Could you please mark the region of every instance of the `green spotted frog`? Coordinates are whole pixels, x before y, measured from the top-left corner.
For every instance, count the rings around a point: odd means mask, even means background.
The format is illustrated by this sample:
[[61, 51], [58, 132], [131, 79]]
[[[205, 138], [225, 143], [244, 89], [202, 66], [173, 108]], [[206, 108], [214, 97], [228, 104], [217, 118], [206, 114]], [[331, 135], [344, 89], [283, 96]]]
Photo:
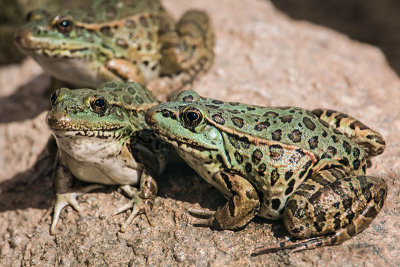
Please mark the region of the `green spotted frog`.
[[[137, 83], [105, 82], [97, 90], [89, 89], [78, 89], [72, 90], [64, 88], [55, 91], [51, 96], [51, 109], [47, 115], [46, 121], [56, 140], [58, 147], [54, 176], [56, 195], [50, 232], [54, 235], [56, 226], [61, 210], [67, 205], [72, 205], [79, 213], [81, 209], [77, 202], [76, 197], [99, 187], [99, 184], [112, 185], [122, 185], [121, 189], [133, 199], [125, 206], [117, 210], [117, 214], [130, 208], [134, 208], [127, 221], [121, 226], [121, 231], [125, 231], [127, 227], [136, 215], [143, 212], [147, 214], [151, 207], [157, 190], [157, 186], [154, 180], [164, 168], [167, 154], [170, 150], [168, 144], [158, 139], [147, 126], [144, 119], [145, 111], [158, 103], [148, 90]], [[83, 188], [71, 188], [73, 177], [92, 184]], [[140, 184], [140, 191], [130, 185]]]
[[295, 107], [263, 107], [233, 102], [227, 102], [201, 97], [193, 91], [184, 91], [178, 95], [175, 101], [161, 104], [148, 110], [146, 114], [146, 122], [160, 138], [172, 144], [180, 155], [200, 176], [213, 185], [228, 199], [227, 203], [215, 212], [209, 212], [199, 209], [191, 209], [193, 224], [205, 225], [220, 229], [241, 229], [256, 215], [273, 220], [282, 219], [290, 235], [300, 240], [283, 242], [277, 245], [271, 245], [256, 250], [255, 254], [289, 248], [295, 250], [300, 250], [341, 243], [362, 231], [368, 226], [381, 209], [387, 194], [387, 186], [383, 179], [366, 175], [367, 160], [382, 153], [385, 147], [385, 142], [380, 134], [372, 130], [359, 121], [343, 113], [324, 109], [318, 109], [311, 111]]
[[209, 69], [213, 60], [214, 35], [208, 16], [203, 11], [191, 10], [185, 13], [176, 24], [158, 0], [96, 0], [94, 1], [80, 1], [74, 8], [53, 12], [42, 9], [33, 11], [28, 14], [28, 23], [25, 28], [16, 34], [15, 43], [22, 51], [32, 57], [49, 73], [56, 78], [72, 86], [96, 88], [101, 82], [113, 80], [145, 83], [161, 75], [178, 75], [174, 87], [179, 88], [190, 82], [201, 73]]

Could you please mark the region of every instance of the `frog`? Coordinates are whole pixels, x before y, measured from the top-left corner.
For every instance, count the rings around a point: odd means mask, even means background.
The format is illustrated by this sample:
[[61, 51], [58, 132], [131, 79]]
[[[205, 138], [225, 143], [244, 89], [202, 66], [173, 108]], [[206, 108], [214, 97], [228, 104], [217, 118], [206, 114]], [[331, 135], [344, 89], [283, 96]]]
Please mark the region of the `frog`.
[[28, 12], [41, 6], [46, 6], [46, 8], [63, 8], [68, 5], [71, 1], [66, 2], [61, 0], [34, 0], [36, 1], [28, 0], [1, 0], [0, 21], [0, 64], [7, 64], [21, 62], [25, 57], [14, 44], [14, 35], [25, 23], [25, 18]]
[[382, 209], [387, 193], [387, 185], [382, 178], [366, 175], [367, 161], [383, 152], [386, 146], [383, 136], [358, 120], [344, 113], [328, 109], [307, 110], [302, 108], [289, 106], [279, 107], [265, 107], [235, 102], [224, 102], [216, 99], [200, 97], [195, 91], [183, 91], [172, 101], [161, 104], [151, 108], [146, 112], [146, 122], [160, 138], [171, 144], [177, 152], [203, 179], [217, 188], [227, 199], [225, 205], [214, 211], [197, 208], [188, 209], [192, 225], [204, 226], [224, 230], [241, 230], [256, 216], [272, 220], [282, 220], [292, 239], [258, 248], [251, 255], [257, 255], [287, 249], [298, 251], [324, 246], [340, 244], [364, 230]]
[[[62, 88], [54, 91], [51, 97], [51, 108], [46, 117], [46, 122], [54, 137], [58, 147], [53, 175], [54, 185], [56, 198], [53, 207], [46, 214], [53, 211], [53, 215], [50, 232], [53, 236], [56, 232], [56, 226], [63, 208], [70, 205], [81, 214], [82, 209], [77, 201], [77, 197], [106, 185], [120, 185], [122, 191], [132, 199], [125, 205], [115, 211], [115, 215], [132, 208], [132, 212], [121, 227], [121, 231], [125, 232], [130, 224], [137, 215], [144, 213], [152, 225], [153, 223], [149, 215], [157, 192], [157, 184], [155, 180], [164, 169], [167, 157], [170, 153], [170, 145], [155, 136], [145, 122], [144, 117], [147, 109], [159, 103], [148, 89], [137, 83], [129, 83], [112, 81], [103, 83], [96, 89], [85, 88], [77, 89]], [[75, 179], [88, 183], [86, 186], [74, 187]], [[134, 185], [140, 185], [138, 190]]]
[[167, 12], [158, 0], [95, 0], [93, 1], [75, 1], [74, 7], [57, 10], [52, 12], [44, 9], [37, 9], [30, 12], [27, 16], [27, 25], [15, 35], [15, 44], [24, 53], [36, 60], [44, 69], [48, 73], [62, 83], [55, 83], [54, 89], [64, 84], [70, 87], [80, 88], [84, 87], [95, 88], [105, 81], [114, 81], [137, 82], [144, 84], [160, 76], [173, 76], [174, 83], [171, 87], [171, 92], [190, 84], [193, 80], [211, 67], [214, 56], [214, 33], [209, 17], [205, 12], [198, 10], [188, 10], [177, 23]]

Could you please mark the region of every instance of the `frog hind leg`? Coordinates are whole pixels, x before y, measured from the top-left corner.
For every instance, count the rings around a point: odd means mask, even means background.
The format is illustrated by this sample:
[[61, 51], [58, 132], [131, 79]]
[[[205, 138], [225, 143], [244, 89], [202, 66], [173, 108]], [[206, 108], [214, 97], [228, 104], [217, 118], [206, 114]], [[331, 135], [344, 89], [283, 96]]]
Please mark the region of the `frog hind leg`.
[[214, 52], [213, 50], [215, 42], [214, 34], [210, 20], [207, 14], [201, 11], [195, 10], [190, 10], [184, 14], [177, 24], [175, 32], [167, 29], [160, 32], [160, 40], [162, 44], [161, 49], [161, 75], [171, 75], [179, 73], [174, 79], [172, 91], [180, 90], [187, 85], [192, 83], [194, 79], [207, 71], [212, 65], [214, 57]]
[[380, 178], [360, 175], [347, 177], [345, 173], [339, 169], [333, 168], [316, 173], [309, 178], [305, 183], [301, 185], [289, 199], [285, 208], [283, 217], [284, 223], [291, 236], [304, 240], [284, 241], [279, 243], [258, 248], [252, 255], [256, 255], [278, 251], [279, 250], [290, 249], [294, 252], [319, 247], [339, 244], [349, 239], [364, 230], [373, 220], [382, 208], [387, 192], [387, 184]]
[[199, 218], [192, 218], [191, 223], [194, 225], [201, 225], [214, 227], [218, 229], [226, 229], [235, 230], [243, 227], [257, 214], [260, 207], [259, 197], [254, 187], [245, 179], [239, 175], [220, 172], [215, 175], [213, 179], [217, 183], [217, 187], [220, 191], [225, 192], [225, 195], [230, 197], [226, 204], [215, 212], [205, 212], [199, 209], [192, 209], [188, 211], [195, 215], [207, 217], [203, 219]]
[[122, 207], [116, 210], [115, 214], [118, 214], [132, 208], [132, 211], [127, 220], [122, 224], [121, 229], [120, 227], [121, 232], [125, 232], [136, 216], [143, 213], [146, 217], [150, 225], [155, 225], [149, 214], [153, 206], [154, 200], [157, 193], [157, 186], [156, 182], [152, 176], [145, 170], [142, 173], [140, 183], [140, 192], [135, 188], [128, 185], [123, 185], [121, 188], [132, 200]]
[[73, 176], [69, 170], [59, 159], [59, 151], [58, 153], [53, 176], [55, 184], [56, 198], [53, 204], [53, 207], [48, 210], [43, 217], [44, 218], [48, 216], [52, 211], [53, 213], [52, 221], [50, 229], [50, 234], [53, 235], [55, 234], [55, 228], [59, 219], [62, 209], [68, 205], [70, 205], [79, 213], [81, 212], [81, 208], [78, 203], [76, 199], [77, 197], [96, 189], [102, 188], [102, 185], [96, 184], [91, 185], [81, 188], [72, 188]]
[[380, 154], [384, 151], [385, 147], [385, 142], [381, 134], [371, 129], [367, 126], [358, 120], [344, 113], [332, 110], [326, 109], [316, 109], [311, 112], [314, 114], [333, 128], [346, 135], [351, 139], [362, 147], [367, 153], [367, 158], [369, 159]]

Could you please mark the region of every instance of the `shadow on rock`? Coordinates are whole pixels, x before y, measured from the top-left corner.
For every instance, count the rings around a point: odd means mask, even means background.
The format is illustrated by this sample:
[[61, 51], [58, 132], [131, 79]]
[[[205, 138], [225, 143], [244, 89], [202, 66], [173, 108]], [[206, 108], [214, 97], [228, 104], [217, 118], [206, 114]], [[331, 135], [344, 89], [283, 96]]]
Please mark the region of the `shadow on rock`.
[[226, 201], [222, 194], [213, 186], [202, 179], [187, 165], [183, 163], [169, 164], [165, 171], [157, 181], [159, 190], [159, 196], [193, 204], [199, 203], [200, 207], [215, 211], [219, 206], [223, 206]]
[[400, 73], [400, 51], [398, 48], [400, 44], [400, 38], [398, 34], [398, 30], [400, 26], [400, 16], [398, 16], [400, 9], [400, 2], [395, 0], [373, 0], [369, 1], [359, 0], [328, 0], [324, 1], [316, 0], [300, 0], [296, 1], [286, 0], [272, 0], [273, 4], [279, 9], [293, 18], [299, 20], [305, 20], [328, 27], [341, 32], [357, 40], [378, 46], [385, 54], [391, 66], [395, 69], [397, 73]]
[[54, 162], [55, 151], [52, 151], [46, 146], [40, 154], [35, 164], [29, 169], [23, 172], [17, 174], [12, 178], [0, 183], [0, 212], [11, 210], [34, 208], [45, 209], [49, 208], [54, 197], [52, 183], [51, 179]]
[[26, 119], [30, 119], [35, 117], [43, 111], [49, 108], [49, 93], [47, 89], [50, 85], [49, 84], [50, 79], [47, 75], [43, 74], [36, 77], [23, 86], [19, 87], [17, 91], [13, 94], [9, 96], [0, 99], [0, 123], [6, 123], [16, 121], [21, 121]]

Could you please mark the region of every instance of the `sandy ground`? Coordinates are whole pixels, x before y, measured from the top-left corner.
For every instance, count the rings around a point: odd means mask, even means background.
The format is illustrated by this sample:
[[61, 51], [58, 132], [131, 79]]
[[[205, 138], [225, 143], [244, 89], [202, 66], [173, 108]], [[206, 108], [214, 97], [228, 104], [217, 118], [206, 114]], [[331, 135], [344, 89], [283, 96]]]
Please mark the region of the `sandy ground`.
[[[350, 114], [382, 133], [387, 143], [387, 150], [374, 160], [367, 174], [384, 178], [389, 186], [388, 198], [384, 208], [367, 230], [342, 245], [295, 253], [285, 251], [256, 257], [249, 256], [256, 246], [280, 241], [287, 236], [282, 223], [257, 218], [241, 231], [218, 231], [188, 225], [186, 209], [195, 206], [214, 210], [225, 202], [222, 196], [184, 165], [170, 165], [159, 181], [160, 193], [156, 200], [153, 217], [157, 224], [152, 228], [143, 217], [137, 218], [125, 234], [118, 231], [127, 214], [113, 216], [113, 211], [128, 201], [114, 186], [82, 196], [79, 200], [84, 210], [80, 216], [70, 206], [63, 211], [54, 236], [49, 235], [50, 216], [40, 220], [53, 201], [51, 173], [36, 175], [51, 159], [45, 158], [35, 165], [46, 154], [44, 150], [49, 134], [44, 122], [45, 113], [49, 104], [46, 88], [50, 80], [33, 61], [27, 60], [20, 64], [0, 67], [0, 266], [54, 266], [83, 266], [190, 265], [196, 266], [213, 265], [282, 265], [391, 266], [400, 266], [400, 213], [399, 209], [400, 137], [400, 81], [379, 49], [357, 42], [329, 29], [305, 22], [293, 21], [274, 7], [269, 1], [255, 0], [221, 0], [212, 2], [204, 0], [164, 0], [165, 6], [177, 18], [188, 8], [201, 8], [209, 13], [215, 26], [217, 38], [215, 64], [209, 73], [196, 82], [195, 89], [202, 95], [229, 101], [236, 101], [269, 106], [294, 105], [310, 109], [321, 107], [336, 109]], [[164, 98], [163, 79], [149, 85], [160, 98]]]

